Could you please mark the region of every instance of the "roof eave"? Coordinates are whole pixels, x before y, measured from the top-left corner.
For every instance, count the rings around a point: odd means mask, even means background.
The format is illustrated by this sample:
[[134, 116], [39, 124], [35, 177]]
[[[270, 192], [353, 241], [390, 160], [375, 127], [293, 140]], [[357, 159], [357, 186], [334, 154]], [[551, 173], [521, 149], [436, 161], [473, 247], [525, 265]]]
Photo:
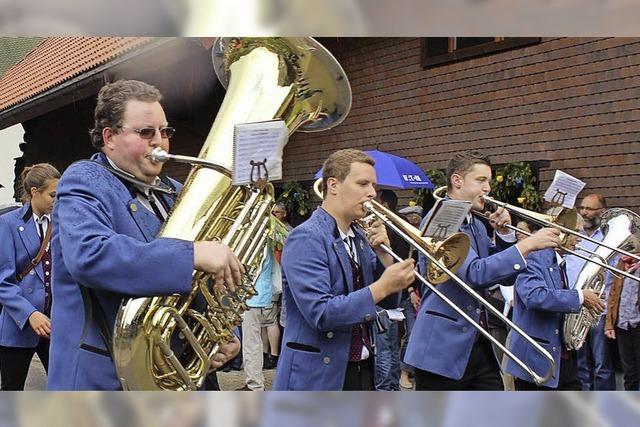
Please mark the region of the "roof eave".
[[106, 76], [110, 70], [142, 53], [156, 48], [173, 40], [175, 38], [161, 38], [150, 42], [140, 47], [115, 58], [95, 68], [89, 70], [75, 77], [0, 112], [0, 130], [31, 119], [73, 102], [95, 94], [108, 80]]

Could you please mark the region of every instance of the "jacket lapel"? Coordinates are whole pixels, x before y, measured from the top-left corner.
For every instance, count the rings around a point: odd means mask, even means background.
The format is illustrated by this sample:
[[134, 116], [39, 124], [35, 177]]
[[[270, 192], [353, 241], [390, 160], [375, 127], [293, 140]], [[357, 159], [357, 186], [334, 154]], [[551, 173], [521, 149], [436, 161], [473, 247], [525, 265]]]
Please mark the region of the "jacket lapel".
[[149, 242], [155, 238], [160, 230], [162, 224], [155, 214], [151, 212], [139, 202], [138, 198], [132, 198], [127, 203], [127, 209], [131, 215], [134, 221], [143, 235], [145, 241]]
[[355, 242], [356, 250], [362, 274], [363, 284], [369, 284], [373, 282], [372, 272], [366, 260], [365, 249], [369, 245], [363, 233], [356, 229], [355, 232]]
[[[29, 262], [35, 258], [40, 248], [40, 239], [35, 227], [36, 227], [31, 208], [28, 203], [23, 208], [25, 211], [22, 216], [22, 222], [17, 226], [17, 230], [29, 259]], [[34, 268], [40, 279], [44, 281], [44, 276], [42, 267], [39, 265]], [[26, 265], [17, 267], [20, 269], [25, 269]]]
[[333, 237], [332, 247], [341, 268], [344, 280], [344, 289], [347, 294], [353, 291], [353, 279], [349, 256], [340, 235], [335, 219], [320, 206], [313, 214], [318, 216], [321, 224], [326, 228], [326, 234]]

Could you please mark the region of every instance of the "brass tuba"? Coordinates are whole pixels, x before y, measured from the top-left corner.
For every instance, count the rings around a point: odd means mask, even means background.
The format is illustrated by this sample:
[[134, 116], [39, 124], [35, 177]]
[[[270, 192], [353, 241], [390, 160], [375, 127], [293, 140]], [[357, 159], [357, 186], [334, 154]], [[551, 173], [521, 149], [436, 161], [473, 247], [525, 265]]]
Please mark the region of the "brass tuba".
[[[604, 237], [602, 241], [606, 246], [599, 244], [592, 257], [606, 264], [619, 252], [611, 247], [626, 251], [633, 249], [635, 239], [640, 238], [640, 216], [627, 209], [619, 208], [613, 208], [607, 210], [602, 217], [601, 227]], [[569, 349], [580, 349], [583, 345], [590, 328], [598, 324], [601, 315], [595, 315], [583, 307], [578, 313], [566, 314], [563, 329], [564, 342]], [[587, 262], [580, 271], [574, 289], [591, 290], [602, 296], [605, 288], [605, 274], [603, 267], [593, 262]]]
[[[196, 241], [217, 239], [231, 248], [246, 268], [242, 286], [232, 291], [225, 286], [214, 286], [210, 274], [193, 271], [192, 292], [188, 295], [134, 298], [123, 301], [114, 326], [113, 352], [116, 371], [125, 390], [192, 390], [200, 388], [220, 344], [233, 339], [232, 329], [241, 322], [241, 314], [247, 309], [245, 301], [254, 294], [253, 284], [261, 270], [269, 233], [269, 220], [273, 198], [273, 187], [268, 183], [261, 189], [254, 186], [232, 187], [231, 180], [234, 124], [281, 118], [286, 123], [289, 135], [298, 130], [309, 132], [329, 129], [343, 121], [351, 108], [351, 90], [346, 75], [337, 61], [322, 45], [310, 38], [224, 38], [216, 40], [212, 53], [217, 76], [227, 88], [227, 93], [208, 136], [193, 166], [182, 191], [158, 237], [173, 238]], [[157, 154], [159, 160], [185, 157]]]

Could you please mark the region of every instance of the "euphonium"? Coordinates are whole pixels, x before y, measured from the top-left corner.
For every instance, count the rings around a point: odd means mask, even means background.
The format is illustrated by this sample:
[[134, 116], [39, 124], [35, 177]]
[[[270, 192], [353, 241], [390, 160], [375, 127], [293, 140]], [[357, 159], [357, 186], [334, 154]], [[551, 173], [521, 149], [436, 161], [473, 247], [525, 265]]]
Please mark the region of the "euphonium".
[[[601, 241], [609, 246], [621, 249], [626, 251], [632, 249], [634, 238], [640, 237], [640, 216], [629, 210], [621, 208], [613, 208], [608, 210], [602, 215], [601, 229], [605, 238]], [[565, 315], [563, 334], [564, 342], [569, 349], [578, 349], [583, 346], [589, 329], [597, 324], [600, 320], [600, 315], [595, 315], [588, 310], [582, 307], [579, 313], [571, 313]], [[603, 267], [591, 262], [586, 262], [579, 274], [574, 289], [592, 290], [602, 297], [605, 287], [605, 273]], [[604, 246], [598, 246], [593, 257], [607, 264], [618, 253], [614, 250]]]
[[313, 39], [253, 38], [217, 39], [213, 51], [213, 59], [218, 77], [228, 89], [215, 121], [198, 157], [203, 163], [214, 162], [222, 167], [214, 169], [197, 164], [192, 168], [181, 193], [158, 237], [176, 238], [194, 241], [217, 239], [231, 248], [246, 268], [242, 286], [232, 291], [225, 286], [214, 286], [210, 274], [194, 271], [191, 294], [183, 296], [148, 297], [128, 299], [121, 305], [116, 319], [113, 343], [114, 363], [124, 389], [139, 390], [174, 390], [197, 389], [202, 385], [213, 357], [221, 344], [233, 338], [232, 330], [241, 320], [241, 315], [247, 308], [244, 302], [254, 294], [253, 283], [262, 266], [269, 232], [269, 219], [273, 197], [273, 187], [268, 183], [264, 188], [231, 186], [233, 134], [235, 124], [262, 121], [280, 118], [286, 123], [289, 134], [295, 131], [321, 131], [339, 124], [347, 115], [351, 105], [351, 90], [347, 78], [339, 64], [327, 50]]

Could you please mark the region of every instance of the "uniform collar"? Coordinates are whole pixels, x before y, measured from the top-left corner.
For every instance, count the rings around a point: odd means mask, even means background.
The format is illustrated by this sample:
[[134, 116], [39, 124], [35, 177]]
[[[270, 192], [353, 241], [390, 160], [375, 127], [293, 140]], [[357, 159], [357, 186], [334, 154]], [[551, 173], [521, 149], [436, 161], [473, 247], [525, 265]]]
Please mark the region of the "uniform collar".
[[[118, 167], [109, 157], [105, 155], [105, 157], [109, 165], [114, 169], [120, 172], [129, 176], [134, 179], [138, 179], [135, 176], [124, 170]], [[133, 183], [133, 187], [142, 194], [149, 198], [151, 192], [150, 188]], [[160, 178], [156, 176], [154, 180], [151, 185], [158, 186], [162, 185]]]

